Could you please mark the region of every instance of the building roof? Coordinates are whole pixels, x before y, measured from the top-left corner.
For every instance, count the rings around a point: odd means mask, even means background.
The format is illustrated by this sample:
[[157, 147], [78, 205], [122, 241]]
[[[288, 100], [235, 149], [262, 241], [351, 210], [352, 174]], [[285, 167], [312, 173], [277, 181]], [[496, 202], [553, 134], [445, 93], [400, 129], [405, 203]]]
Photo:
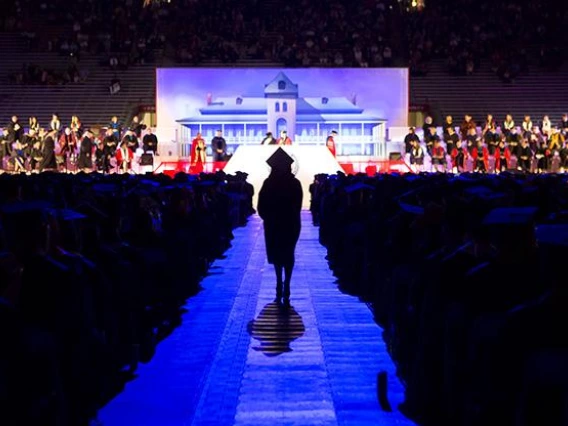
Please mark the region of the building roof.
[[[184, 118], [175, 121], [183, 125], [187, 125], [203, 123], [215, 123], [238, 124], [244, 123], [251, 124], [266, 124], [267, 117], [266, 114], [211, 114]], [[386, 122], [386, 119], [382, 119], [377, 117], [365, 114], [319, 114], [298, 114], [296, 117], [296, 123], [362, 123], [375, 123]]]
[[275, 78], [272, 81], [265, 85], [265, 89], [264, 92], [266, 97], [273, 97], [277, 96], [282, 97], [298, 97], [298, 85], [293, 83], [283, 72], [279, 72]]
[[[267, 99], [258, 97], [222, 97], [215, 100], [215, 101], [199, 110], [202, 115], [208, 115], [231, 114], [239, 115], [250, 114], [267, 114]], [[322, 97], [310, 97], [296, 99], [296, 112], [298, 115], [309, 114], [318, 114], [322, 113], [331, 114], [351, 114], [358, 115], [362, 113], [363, 109], [358, 107], [344, 97], [332, 97], [328, 98]]]

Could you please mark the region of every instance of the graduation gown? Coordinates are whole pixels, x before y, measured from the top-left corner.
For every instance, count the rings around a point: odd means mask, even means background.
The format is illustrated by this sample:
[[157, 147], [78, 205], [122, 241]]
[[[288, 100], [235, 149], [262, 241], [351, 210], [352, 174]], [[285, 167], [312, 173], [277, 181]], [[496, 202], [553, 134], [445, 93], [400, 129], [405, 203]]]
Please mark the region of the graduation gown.
[[292, 145], [292, 140], [288, 137], [284, 138], [286, 139], [278, 138], [277, 140], [277, 144], [280, 145]]
[[40, 163], [39, 169], [40, 171], [49, 170], [53, 170], [57, 168], [55, 153], [55, 141], [51, 136], [47, 136], [44, 140], [42, 144], [42, 159]]
[[472, 152], [472, 156], [474, 160], [476, 168], [480, 168], [480, 166], [484, 166], [484, 170], [488, 170], [489, 162], [488, 164], [489, 157], [489, 153], [487, 147], [483, 146], [480, 151], [479, 147], [474, 148]]
[[495, 168], [496, 170], [500, 170], [507, 169], [509, 164], [510, 164], [511, 154], [507, 146], [502, 149], [498, 147], [497, 147], [495, 151], [495, 161], [496, 159]]
[[301, 183], [291, 172], [283, 173], [277, 173], [273, 171], [264, 182], [259, 193], [258, 204], [258, 212], [264, 223], [264, 233], [266, 245], [267, 258], [269, 263], [284, 266], [293, 264], [295, 259], [294, 255], [301, 228], [301, 213], [303, 194]]
[[79, 155], [77, 165], [78, 169], [89, 169], [93, 167], [92, 160], [92, 156], [93, 142], [91, 138], [87, 137], [83, 137], [80, 144]]
[[326, 145], [327, 147], [334, 157], [336, 157], [336, 148], [333, 136], [328, 136], [327, 140], [326, 141]]

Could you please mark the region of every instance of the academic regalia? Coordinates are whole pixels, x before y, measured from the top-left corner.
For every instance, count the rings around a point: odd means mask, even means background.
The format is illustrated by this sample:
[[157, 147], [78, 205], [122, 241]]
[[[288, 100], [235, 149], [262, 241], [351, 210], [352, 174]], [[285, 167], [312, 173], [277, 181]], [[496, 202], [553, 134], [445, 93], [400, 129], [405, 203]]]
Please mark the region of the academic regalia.
[[128, 134], [124, 136], [123, 141], [126, 142], [127, 147], [134, 152], [138, 149], [139, 145], [139, 143], [138, 139], [135, 134]]
[[75, 134], [71, 132], [68, 136], [65, 132], [59, 137], [59, 143], [58, 150], [56, 154], [64, 156], [66, 158], [67, 155], [75, 154], [77, 149], [77, 138]]
[[118, 141], [114, 133], [111, 135], [106, 135], [102, 142], [103, 148], [103, 154], [104, 154], [102, 162], [103, 170], [105, 173], [110, 171], [111, 165], [111, 158], [115, 157]]
[[153, 134], [146, 134], [143, 138], [142, 142], [143, 144], [143, 148], [144, 152], [152, 152], [155, 154], [157, 150], [158, 141], [156, 135], [152, 133]]
[[412, 142], [416, 141], [416, 142], [420, 143], [419, 137], [413, 132], [407, 134], [404, 139], [405, 149], [405, 153], [410, 153], [412, 149]]
[[536, 168], [541, 171], [546, 171], [548, 168], [549, 159], [551, 155], [551, 151], [547, 149], [545, 143], [537, 144], [536, 150], [534, 151], [534, 155], [536, 159], [537, 165], [536, 163]]
[[[213, 157], [213, 161], [217, 162], [221, 162], [225, 161], [226, 151], [226, 143], [225, 139], [221, 136], [215, 136], [211, 141]], [[222, 152], [218, 152], [219, 149]]]
[[39, 164], [41, 163], [43, 158], [42, 145], [39, 141], [36, 141], [32, 146], [29, 154], [30, 164], [30, 168], [32, 171], [37, 169]]
[[333, 135], [331, 135], [327, 137], [326, 144], [327, 147], [334, 157], [336, 157], [336, 148], [334, 139]]
[[262, 139], [261, 145], [273, 145], [277, 144], [277, 140], [273, 137], [271, 133], [267, 134], [263, 140]]
[[92, 158], [93, 142], [92, 138], [88, 135], [84, 135], [80, 142], [79, 153], [77, 164], [77, 169], [92, 169], [93, 165], [92, 162]]
[[521, 146], [519, 150], [518, 162], [518, 166], [524, 171], [529, 172], [531, 167], [531, 162], [533, 157], [533, 153], [531, 150], [529, 145], [528, 144], [525, 146]]
[[17, 140], [22, 141], [24, 134], [24, 130], [19, 121], [13, 122], [15, 121], [10, 121], [10, 122], [7, 127], [8, 133], [8, 140], [13, 143]]
[[411, 165], [415, 165], [422, 166], [424, 163], [424, 153], [422, 147], [418, 145], [414, 147], [413, 146], [410, 152], [410, 161]]
[[12, 145], [8, 140], [7, 136], [1, 135], [0, 136], [0, 165], [2, 160], [5, 156], [10, 156], [12, 151]]
[[105, 150], [103, 142], [98, 139], [95, 143], [94, 155], [95, 161], [95, 168], [97, 171], [108, 172], [107, 165], [110, 165], [110, 162], [106, 160]]
[[122, 143], [120, 148], [116, 152], [116, 157], [118, 165], [121, 170], [126, 171], [130, 169], [134, 155], [132, 150], [128, 147], [127, 143]]
[[277, 145], [292, 145], [292, 140], [287, 136], [284, 138], [278, 138], [277, 143]]
[[42, 161], [40, 162], [39, 169], [40, 171], [49, 170], [53, 170], [57, 169], [57, 165], [55, 155], [55, 141], [51, 135], [47, 135], [42, 143]]
[[198, 174], [204, 171], [206, 160], [206, 150], [205, 141], [200, 138], [196, 138], [192, 144], [191, 161], [191, 168], [192, 173]]
[[432, 149], [432, 165], [438, 165], [445, 166], [446, 164], [445, 151], [443, 147], [438, 145], [439, 146], [434, 146]]
[[480, 171], [486, 172], [488, 170], [489, 166], [488, 162], [489, 158], [489, 153], [487, 147], [483, 146], [479, 146], [473, 149], [472, 156], [474, 160], [474, 169]]
[[303, 195], [300, 181], [294, 177], [291, 171], [291, 166], [294, 160], [283, 150], [280, 148], [266, 161], [272, 168], [270, 175], [264, 182], [259, 194], [257, 211], [264, 222], [264, 230], [268, 263], [283, 266], [294, 264], [294, 253], [296, 244], [300, 235], [301, 223], [300, 215]]
[[508, 169], [510, 163], [511, 155], [510, 151], [509, 151], [508, 147], [498, 147], [495, 152], [495, 160], [496, 158], [495, 169], [498, 171], [504, 171]]
[[446, 145], [446, 149], [448, 153], [452, 153], [459, 139], [459, 137], [457, 133], [450, 134], [448, 134], [445, 139]]
[[463, 171], [465, 170], [466, 162], [466, 158], [468, 158], [468, 151], [463, 146], [458, 148], [454, 148], [451, 153], [452, 162], [452, 166], [458, 170], [459, 171]]

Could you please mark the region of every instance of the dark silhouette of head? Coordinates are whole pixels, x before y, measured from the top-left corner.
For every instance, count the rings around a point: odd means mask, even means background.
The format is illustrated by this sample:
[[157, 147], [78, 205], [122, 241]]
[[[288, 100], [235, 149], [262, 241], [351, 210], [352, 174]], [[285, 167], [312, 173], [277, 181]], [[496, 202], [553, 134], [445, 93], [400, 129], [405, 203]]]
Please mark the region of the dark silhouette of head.
[[269, 164], [272, 170], [271, 174], [276, 174], [281, 175], [292, 174], [291, 166], [295, 160], [291, 156], [286, 153], [282, 148], [278, 148], [268, 159], [266, 162]]

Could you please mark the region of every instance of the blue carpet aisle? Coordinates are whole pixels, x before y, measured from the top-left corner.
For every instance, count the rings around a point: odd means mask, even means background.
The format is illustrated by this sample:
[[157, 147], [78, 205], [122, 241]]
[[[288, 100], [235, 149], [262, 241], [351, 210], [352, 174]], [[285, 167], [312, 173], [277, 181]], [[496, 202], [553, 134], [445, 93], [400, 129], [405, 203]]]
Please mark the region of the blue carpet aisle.
[[246, 228], [238, 229], [226, 259], [215, 262], [210, 274], [202, 283], [204, 290], [188, 302], [182, 325], [159, 345], [155, 356], [150, 363], [139, 367], [137, 378], [99, 413], [99, 421], [106, 426], [122, 426], [283, 425], [305, 426], [332, 425], [413, 425], [398, 412], [386, 413], [380, 409], [376, 396], [376, 375], [381, 369], [389, 372], [389, 398], [394, 409], [403, 400], [403, 390], [394, 373], [394, 368], [369, 309], [355, 298], [339, 292], [325, 260], [325, 250], [318, 242], [318, 229], [312, 226], [309, 213], [303, 213], [303, 229], [297, 249], [297, 263], [292, 282], [291, 308], [283, 309], [274, 303], [274, 279], [272, 267], [266, 263], [261, 220], [257, 217], [251, 218]]

